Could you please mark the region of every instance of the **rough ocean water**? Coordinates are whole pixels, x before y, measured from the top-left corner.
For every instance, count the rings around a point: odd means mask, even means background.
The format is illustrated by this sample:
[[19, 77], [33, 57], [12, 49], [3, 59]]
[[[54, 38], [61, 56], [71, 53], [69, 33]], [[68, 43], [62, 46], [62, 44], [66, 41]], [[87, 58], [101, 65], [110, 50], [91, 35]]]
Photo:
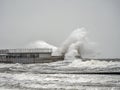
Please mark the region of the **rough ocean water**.
[[[86, 71], [90, 72], [92, 71], [97, 72], [101, 71], [114, 72], [120, 72], [120, 62], [114, 61], [116, 62], [112, 61], [108, 62], [109, 61], [98, 61], [94, 60], [90, 61], [82, 61], [76, 60], [72, 62], [71, 60], [67, 60], [65, 61], [61, 61], [49, 63], [39, 64], [0, 64], [0, 90], [120, 90], [120, 75], [104, 74], [76, 74], [76, 72], [86, 72]], [[77, 64], [80, 62], [82, 64]], [[108, 64], [106, 66], [106, 63], [110, 63]]]
[[96, 72], [94, 73], [101, 72], [120, 72], [120, 59], [106, 60], [89, 60], [85, 61], [81, 59], [75, 58], [79, 56], [82, 57], [89, 56], [94, 54], [95, 49], [93, 50], [94, 43], [91, 43], [86, 36], [87, 34], [86, 30], [83, 27], [82, 29], [78, 29], [72, 32], [72, 33], [59, 48], [53, 47], [55, 46], [50, 45], [43, 41], [39, 41], [34, 43], [31, 43], [29, 46], [33, 48], [43, 48], [47, 47], [52, 48], [54, 52], [53, 53], [52, 55], [64, 55], [66, 60], [48, 63], [28, 64], [17, 64], [19, 63], [13, 64], [7, 64], [1, 63], [0, 66], [0, 90], [120, 90], [120, 75], [116, 74], [85, 74], [85, 72]]

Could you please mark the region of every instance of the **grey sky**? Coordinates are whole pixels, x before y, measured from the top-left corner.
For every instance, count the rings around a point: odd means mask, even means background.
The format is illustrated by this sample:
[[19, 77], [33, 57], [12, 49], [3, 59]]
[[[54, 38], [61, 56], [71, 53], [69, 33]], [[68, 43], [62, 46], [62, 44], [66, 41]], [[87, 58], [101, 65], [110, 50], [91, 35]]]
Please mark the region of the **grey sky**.
[[102, 53], [101, 56], [104, 57], [120, 57], [120, 27], [120, 0], [0, 0], [0, 48], [12, 48], [23, 47], [27, 45], [29, 43], [33, 41], [39, 40], [43, 40], [51, 44], [58, 46], [66, 39], [73, 30], [79, 27], [84, 27], [88, 30], [89, 34], [90, 40], [93, 41], [97, 42], [99, 46], [98, 47]]

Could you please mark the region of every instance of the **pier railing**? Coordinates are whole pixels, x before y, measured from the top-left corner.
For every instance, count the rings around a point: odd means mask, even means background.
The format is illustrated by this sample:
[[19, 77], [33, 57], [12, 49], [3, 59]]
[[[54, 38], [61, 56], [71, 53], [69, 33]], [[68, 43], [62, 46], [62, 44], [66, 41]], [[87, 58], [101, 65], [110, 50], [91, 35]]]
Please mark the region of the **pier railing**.
[[44, 48], [25, 48], [23, 49], [2, 49], [0, 50], [0, 54], [13, 53], [51, 53], [52, 51], [52, 49]]

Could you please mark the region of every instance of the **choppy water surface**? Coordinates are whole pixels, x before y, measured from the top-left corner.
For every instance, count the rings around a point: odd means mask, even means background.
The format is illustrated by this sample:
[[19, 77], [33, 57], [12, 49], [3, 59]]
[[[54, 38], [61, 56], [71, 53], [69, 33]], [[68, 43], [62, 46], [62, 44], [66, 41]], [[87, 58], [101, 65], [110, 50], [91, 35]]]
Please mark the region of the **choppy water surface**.
[[119, 72], [120, 70], [120, 62], [118, 61], [114, 62], [110, 61], [111, 62], [103, 61], [97, 61], [93, 60], [89, 61], [84, 61], [84, 62], [79, 60], [69, 61], [65, 60], [67, 61], [62, 61], [50, 63], [40, 64], [0, 64], [0, 90], [120, 90], [120, 75], [116, 75], [108, 74], [110, 75], [98, 74], [77, 74], [75, 73], [88, 72], [101, 72], [105, 71], [110, 72]]

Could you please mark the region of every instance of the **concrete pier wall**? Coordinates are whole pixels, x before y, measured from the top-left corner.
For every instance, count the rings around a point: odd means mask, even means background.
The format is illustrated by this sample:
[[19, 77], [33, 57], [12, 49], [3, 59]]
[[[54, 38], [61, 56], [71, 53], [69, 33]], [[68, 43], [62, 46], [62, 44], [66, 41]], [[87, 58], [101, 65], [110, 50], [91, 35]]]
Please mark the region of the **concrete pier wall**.
[[5, 59], [1, 58], [0, 59], [0, 63], [21, 63], [25, 64], [36, 63], [48, 63], [58, 61], [64, 60], [64, 58], [59, 56], [60, 57], [56, 57], [44, 58], [15, 58], [17, 59], [9, 58], [3, 58]]
[[4, 49], [0, 50], [0, 63], [46, 63], [62, 60], [64, 60], [64, 57], [62, 56], [53, 56], [51, 55], [52, 51], [51, 49], [48, 49], [44, 48], [46, 49], [41, 48], [43, 49], [37, 48], [39, 49], [34, 48], [36, 49]]

